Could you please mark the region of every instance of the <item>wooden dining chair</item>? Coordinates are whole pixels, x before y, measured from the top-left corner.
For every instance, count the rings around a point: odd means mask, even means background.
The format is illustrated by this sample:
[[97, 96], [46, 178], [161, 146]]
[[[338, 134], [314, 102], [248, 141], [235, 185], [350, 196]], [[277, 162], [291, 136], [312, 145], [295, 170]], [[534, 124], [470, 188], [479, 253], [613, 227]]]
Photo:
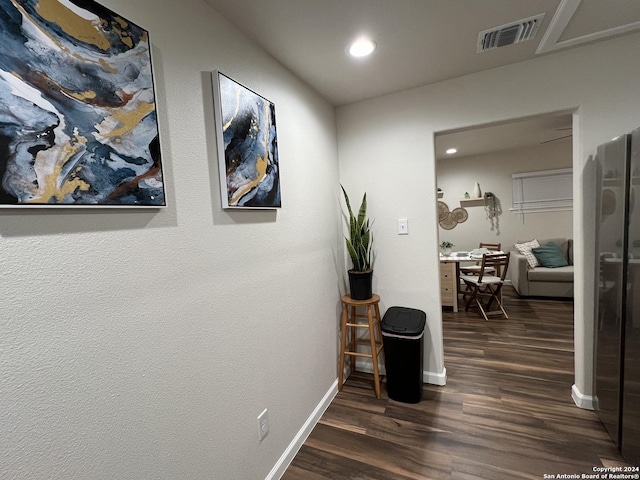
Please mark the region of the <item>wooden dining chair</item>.
[[[476, 265], [462, 266], [460, 268], [460, 273], [464, 275], [478, 275], [480, 268], [480, 262], [476, 262]], [[485, 243], [481, 242], [479, 245], [479, 248], [485, 248], [492, 252], [496, 252], [501, 251], [501, 243]]]
[[[473, 265], [460, 266], [460, 275], [478, 275], [480, 271], [480, 260]], [[501, 243], [491, 243], [479, 242], [479, 248], [484, 248], [492, 252], [497, 252], [501, 251]], [[461, 287], [464, 285], [459, 285], [459, 291], [463, 296], [463, 300], [466, 300], [469, 289], [468, 285], [463, 291]], [[488, 268], [485, 271], [486, 274], [495, 274], [495, 270]]]
[[[478, 275], [469, 275], [462, 277], [467, 289], [464, 296], [468, 296], [465, 306], [467, 312], [475, 301], [483, 317], [487, 322], [489, 316], [502, 315], [508, 319], [508, 316], [503, 307], [501, 295], [502, 288], [509, 264], [510, 253], [503, 253], [485, 254], [482, 259]], [[494, 301], [499, 310], [490, 311]], [[493, 274], [488, 274], [487, 269], [493, 269]]]

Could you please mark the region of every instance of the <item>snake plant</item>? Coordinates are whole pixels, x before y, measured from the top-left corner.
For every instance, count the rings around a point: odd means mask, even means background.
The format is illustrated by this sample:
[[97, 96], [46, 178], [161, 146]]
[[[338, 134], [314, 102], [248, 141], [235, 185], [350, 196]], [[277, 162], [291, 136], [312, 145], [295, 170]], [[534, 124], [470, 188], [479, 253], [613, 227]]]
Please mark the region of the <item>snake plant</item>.
[[347, 250], [352, 261], [353, 265], [353, 271], [362, 272], [368, 271], [372, 269], [372, 252], [373, 236], [371, 230], [371, 225], [369, 221], [366, 217], [367, 204], [366, 197], [366, 191], [363, 198], [356, 217], [352, 210], [348, 194], [342, 185], [341, 186], [348, 212], [349, 233], [349, 237], [345, 237]]

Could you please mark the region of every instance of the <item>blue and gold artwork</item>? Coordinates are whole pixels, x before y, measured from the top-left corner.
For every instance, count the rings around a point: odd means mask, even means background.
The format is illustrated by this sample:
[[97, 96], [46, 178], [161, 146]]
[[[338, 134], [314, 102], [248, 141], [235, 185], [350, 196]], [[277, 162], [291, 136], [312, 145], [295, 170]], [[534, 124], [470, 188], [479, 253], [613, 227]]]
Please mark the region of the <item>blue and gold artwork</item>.
[[148, 32], [92, 0], [0, 0], [0, 206], [165, 206], [165, 197]]
[[274, 104], [219, 72], [214, 72], [213, 79], [217, 121], [219, 161], [223, 208], [280, 208], [281, 202], [278, 152]]

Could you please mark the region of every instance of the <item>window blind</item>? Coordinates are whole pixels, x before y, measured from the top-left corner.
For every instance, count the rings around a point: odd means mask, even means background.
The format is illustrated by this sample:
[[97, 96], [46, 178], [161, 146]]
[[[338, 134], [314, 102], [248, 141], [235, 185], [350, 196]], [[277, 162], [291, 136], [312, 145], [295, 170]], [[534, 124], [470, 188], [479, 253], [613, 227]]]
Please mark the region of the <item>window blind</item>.
[[571, 210], [573, 203], [573, 194], [572, 189], [573, 177], [572, 168], [512, 174], [512, 207], [510, 211], [517, 213], [541, 212], [563, 210]]

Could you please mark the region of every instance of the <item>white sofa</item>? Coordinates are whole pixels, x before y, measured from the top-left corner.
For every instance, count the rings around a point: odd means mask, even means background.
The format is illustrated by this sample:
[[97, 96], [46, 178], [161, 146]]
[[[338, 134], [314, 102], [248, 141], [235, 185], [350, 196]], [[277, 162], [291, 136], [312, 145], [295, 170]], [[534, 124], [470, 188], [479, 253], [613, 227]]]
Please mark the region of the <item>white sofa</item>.
[[511, 252], [510, 263], [509, 267], [512, 284], [518, 294], [522, 296], [530, 296], [553, 297], [573, 298], [574, 273], [573, 258], [573, 243], [571, 239], [563, 238], [552, 238], [548, 239], [537, 239], [541, 246], [551, 242], [559, 246], [570, 265], [564, 267], [548, 268], [540, 266], [533, 268], [529, 267], [526, 257], [517, 251], [514, 246]]

